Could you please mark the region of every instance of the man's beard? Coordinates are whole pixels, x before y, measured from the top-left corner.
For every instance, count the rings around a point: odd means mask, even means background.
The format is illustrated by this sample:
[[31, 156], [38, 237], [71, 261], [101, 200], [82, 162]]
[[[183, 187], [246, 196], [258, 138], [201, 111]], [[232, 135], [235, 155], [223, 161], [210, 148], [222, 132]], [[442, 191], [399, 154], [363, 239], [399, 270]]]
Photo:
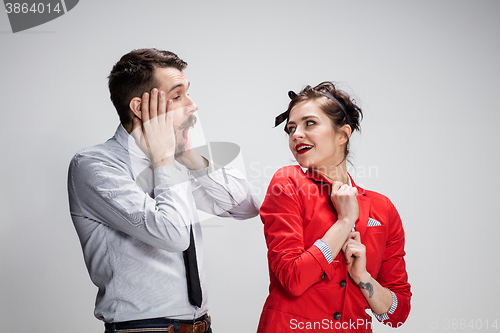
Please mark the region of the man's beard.
[[[188, 127], [192, 127], [196, 124], [197, 120], [197, 119], [194, 115], [190, 115], [187, 120], [178, 127], [178, 130], [176, 134], [180, 134], [182, 137], [182, 132], [188, 128]], [[177, 143], [179, 144], [176, 144], [175, 154], [175, 158], [177, 158], [181, 156], [185, 153], [185, 148], [186, 144], [182, 143]]]

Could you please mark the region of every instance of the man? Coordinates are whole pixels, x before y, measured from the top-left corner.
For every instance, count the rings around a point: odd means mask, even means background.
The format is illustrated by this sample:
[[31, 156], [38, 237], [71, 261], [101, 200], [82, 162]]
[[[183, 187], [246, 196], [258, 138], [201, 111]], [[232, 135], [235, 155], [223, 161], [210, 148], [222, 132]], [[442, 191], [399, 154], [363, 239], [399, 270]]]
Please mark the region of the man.
[[108, 79], [111, 99], [120, 117], [120, 124], [113, 137], [103, 144], [82, 150], [74, 156], [69, 167], [68, 186], [71, 216], [81, 243], [86, 264], [93, 283], [99, 288], [96, 301], [95, 316], [105, 322], [106, 332], [148, 332], [153, 331], [172, 332], [211, 332], [205, 285], [201, 231], [196, 208], [215, 215], [245, 219], [258, 215], [258, 202], [248, 182], [236, 170], [229, 167], [216, 168], [191, 147], [190, 130], [196, 119], [193, 114], [198, 108], [188, 94], [189, 82], [183, 72], [187, 64], [173, 53], [154, 49], [140, 49], [126, 54], [114, 66]]

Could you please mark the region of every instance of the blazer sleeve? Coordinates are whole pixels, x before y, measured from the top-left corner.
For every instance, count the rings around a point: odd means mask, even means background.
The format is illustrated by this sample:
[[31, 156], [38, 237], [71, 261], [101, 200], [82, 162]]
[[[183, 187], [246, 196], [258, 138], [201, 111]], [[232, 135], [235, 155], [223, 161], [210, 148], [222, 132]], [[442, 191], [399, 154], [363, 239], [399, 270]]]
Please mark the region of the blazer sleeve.
[[384, 287], [392, 291], [396, 298], [397, 304], [395, 309], [391, 308], [392, 314], [390, 310], [386, 317], [385, 315], [382, 323], [395, 327], [401, 326], [406, 320], [409, 314], [411, 306], [410, 304], [411, 296], [410, 286], [408, 279], [404, 257], [405, 253], [404, 249], [405, 241], [405, 235], [401, 219], [396, 209], [390, 200], [386, 198], [388, 207], [389, 233], [387, 240], [382, 263], [377, 280]]
[[302, 203], [299, 197], [296, 185], [284, 178], [274, 176], [260, 210], [261, 218], [264, 224], [264, 232], [268, 249], [269, 267], [285, 290], [294, 296], [299, 296], [314, 284], [319, 282], [326, 276], [331, 279], [335, 272], [333, 264], [329, 264], [321, 251], [317, 246], [313, 245], [306, 249], [304, 245], [303, 233]]

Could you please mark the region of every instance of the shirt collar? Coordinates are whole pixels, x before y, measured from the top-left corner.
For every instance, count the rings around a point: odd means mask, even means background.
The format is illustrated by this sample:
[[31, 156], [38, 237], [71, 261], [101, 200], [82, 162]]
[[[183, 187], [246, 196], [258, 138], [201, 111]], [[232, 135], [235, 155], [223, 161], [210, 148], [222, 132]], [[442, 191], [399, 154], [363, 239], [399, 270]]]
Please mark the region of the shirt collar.
[[[316, 182], [326, 183], [331, 185], [331, 182], [325, 177], [319, 173], [310, 170], [305, 168], [301, 168], [307, 177]], [[356, 185], [350, 174], [348, 172], [348, 185], [359, 188], [358, 189], [358, 194], [363, 194], [365, 190]]]
[[136, 156], [140, 158], [143, 158], [149, 160], [149, 158], [136, 143], [134, 138], [127, 132], [121, 123], [120, 124], [115, 133], [115, 137], [119, 144], [125, 148], [131, 154]]

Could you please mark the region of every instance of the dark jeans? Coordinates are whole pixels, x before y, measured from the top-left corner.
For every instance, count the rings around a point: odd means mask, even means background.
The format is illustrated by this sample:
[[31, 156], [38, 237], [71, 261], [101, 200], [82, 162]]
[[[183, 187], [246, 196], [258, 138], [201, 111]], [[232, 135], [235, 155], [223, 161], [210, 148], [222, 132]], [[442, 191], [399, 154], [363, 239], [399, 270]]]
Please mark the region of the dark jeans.
[[[163, 318], [157, 318], [153, 319], [137, 320], [110, 324], [108, 323], [105, 324], [105, 333], [116, 333], [117, 331], [131, 329], [145, 329], [139, 332], [155, 332], [155, 330], [148, 331], [148, 328], [165, 328], [165, 331], [172, 323], [174, 326], [174, 333], [179, 333], [180, 323], [192, 325], [194, 321], [193, 320], [178, 320]], [[203, 316], [195, 320], [196, 321], [201, 321], [207, 317]], [[212, 333], [212, 329], [210, 326], [207, 333]]]

